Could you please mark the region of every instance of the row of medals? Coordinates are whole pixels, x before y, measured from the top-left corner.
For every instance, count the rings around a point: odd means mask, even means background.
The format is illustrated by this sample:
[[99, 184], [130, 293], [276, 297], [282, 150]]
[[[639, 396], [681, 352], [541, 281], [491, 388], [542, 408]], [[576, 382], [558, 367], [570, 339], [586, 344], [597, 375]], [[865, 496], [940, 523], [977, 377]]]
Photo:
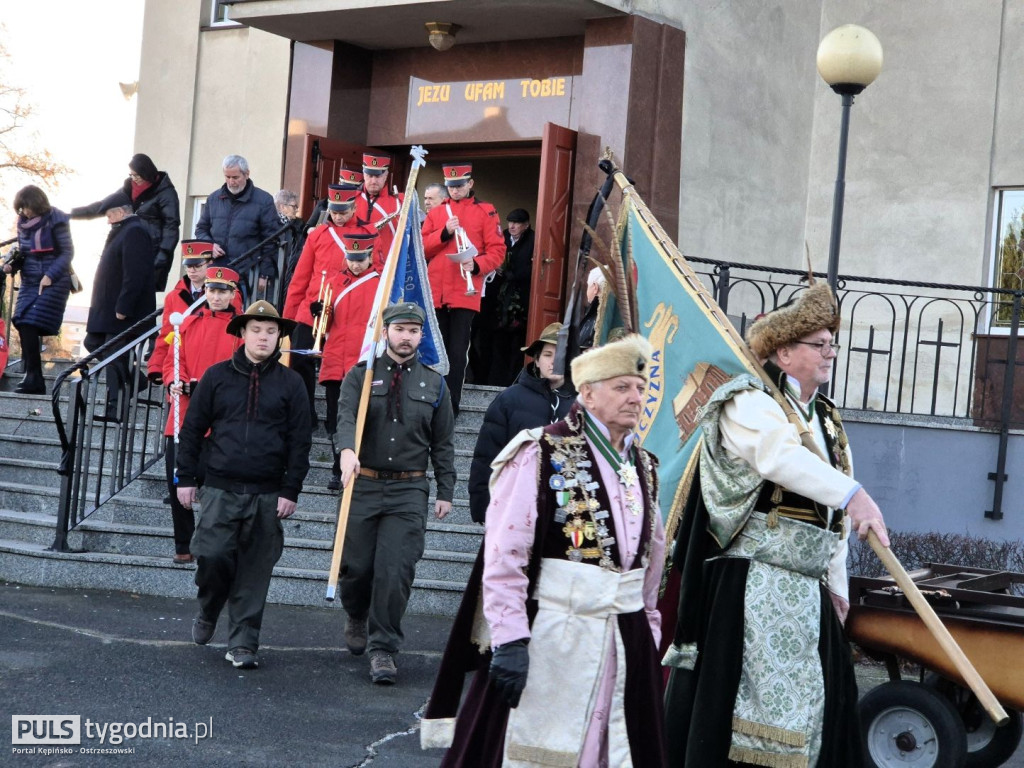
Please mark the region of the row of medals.
[[[565, 553], [571, 562], [580, 562], [585, 559], [598, 559], [600, 567], [612, 570], [619, 570], [612, 559], [610, 547], [617, 541], [610, 533], [607, 523], [609, 512], [601, 508], [593, 493], [599, 486], [588, 470], [593, 466], [586, 456], [583, 446], [583, 438], [570, 438], [554, 439], [549, 436], [555, 446], [555, 451], [551, 458], [551, 464], [555, 473], [549, 478], [549, 486], [555, 493], [558, 506], [555, 512], [556, 523], [564, 524], [563, 531], [572, 544]], [[598, 547], [583, 547], [586, 541], [595, 541]], [[573, 498], [573, 490], [578, 490], [582, 498]]]

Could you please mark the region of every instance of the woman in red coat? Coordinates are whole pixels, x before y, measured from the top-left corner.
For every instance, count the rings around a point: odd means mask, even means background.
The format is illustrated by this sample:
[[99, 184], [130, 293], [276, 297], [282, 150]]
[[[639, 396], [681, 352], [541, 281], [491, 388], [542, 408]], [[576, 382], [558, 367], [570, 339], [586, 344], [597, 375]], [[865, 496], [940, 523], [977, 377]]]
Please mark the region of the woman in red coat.
[[348, 370], [358, 362], [365, 333], [379, 282], [379, 275], [373, 264], [371, 257], [375, 251], [376, 235], [344, 235], [346, 269], [332, 277], [332, 307], [323, 309], [330, 313], [327, 323], [327, 339], [324, 346], [319, 379], [325, 390], [327, 409], [325, 426], [334, 451], [333, 475], [328, 485], [329, 490], [339, 490], [340, 483], [339, 453], [334, 445], [341, 382]]
[[180, 327], [178, 377], [174, 375], [174, 344], [173, 333], [157, 342], [168, 347], [163, 363], [163, 381], [168, 382], [168, 395], [171, 405], [165, 431], [165, 465], [171, 500], [175, 547], [174, 562], [189, 563], [193, 560], [189, 547], [195, 527], [194, 514], [178, 502], [175, 484], [175, 425], [174, 398], [178, 399], [178, 428], [184, 420], [190, 393], [205, 371], [213, 364], [228, 359], [240, 344], [240, 339], [227, 331], [228, 322], [238, 314], [234, 306], [239, 276], [235, 271], [225, 267], [209, 267], [206, 273], [205, 290], [206, 302], [186, 317]]

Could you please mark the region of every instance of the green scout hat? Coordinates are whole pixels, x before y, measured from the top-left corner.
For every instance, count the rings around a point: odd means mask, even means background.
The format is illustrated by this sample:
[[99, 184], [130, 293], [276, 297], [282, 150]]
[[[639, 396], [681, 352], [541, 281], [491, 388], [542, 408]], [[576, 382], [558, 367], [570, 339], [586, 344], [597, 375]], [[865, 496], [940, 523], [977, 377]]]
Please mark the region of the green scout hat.
[[383, 321], [385, 325], [402, 322], [411, 322], [423, 325], [425, 321], [425, 314], [423, 309], [417, 304], [410, 302], [390, 305], [383, 311]]
[[525, 347], [521, 347], [521, 351], [531, 357], [536, 358], [542, 350], [544, 344], [551, 344], [556, 345], [558, 342], [558, 332], [563, 328], [560, 322], [554, 322], [545, 327], [538, 338], [529, 345]]

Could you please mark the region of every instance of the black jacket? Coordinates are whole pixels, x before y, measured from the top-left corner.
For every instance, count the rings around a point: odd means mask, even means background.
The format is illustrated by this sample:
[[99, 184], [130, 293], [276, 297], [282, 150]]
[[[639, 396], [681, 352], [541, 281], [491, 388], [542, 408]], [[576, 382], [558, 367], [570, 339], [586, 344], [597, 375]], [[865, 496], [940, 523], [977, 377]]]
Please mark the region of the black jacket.
[[279, 353], [258, 365], [249, 361], [242, 346], [229, 359], [211, 366], [203, 375], [191, 398], [180, 433], [177, 457], [179, 487], [194, 487], [200, 451], [207, 429], [211, 432], [205, 439], [208, 449], [205, 484], [230, 490], [233, 483], [245, 483], [253, 488], [245, 492], [272, 493], [296, 501], [309, 468], [311, 432], [308, 398], [302, 378], [295, 372], [279, 363]]
[[[153, 242], [156, 266], [170, 265], [179, 236], [180, 220], [179, 202], [176, 190], [166, 172], [159, 172], [155, 182], [132, 202], [133, 210], [146, 227]], [[84, 218], [94, 218], [100, 216], [101, 200], [92, 204], [72, 209], [69, 216], [73, 219]], [[131, 178], [125, 180], [122, 189], [131, 198]]]
[[281, 235], [280, 240], [285, 251], [284, 267], [285, 271], [282, 282], [280, 296], [285, 297], [293, 274], [307, 237], [305, 225], [300, 217], [289, 221], [290, 228]]
[[[131, 216], [112, 226], [94, 276], [91, 302], [87, 323], [87, 332], [95, 334], [113, 334], [122, 332], [156, 309], [153, 287], [154, 255], [151, 240], [145, 226], [137, 216]], [[124, 320], [116, 319], [117, 313], [127, 316]]]
[[522, 234], [515, 244], [511, 244], [511, 237], [507, 229], [503, 232], [508, 258], [504, 277], [506, 282], [512, 283], [528, 302], [532, 276], [532, 267], [535, 237], [533, 227], [528, 227]]
[[[226, 184], [209, 195], [195, 228], [195, 238], [219, 244], [227, 256], [214, 260], [214, 266], [227, 266], [279, 230], [282, 226], [273, 198], [269, 193], [256, 187], [249, 178], [243, 191], [237, 196], [230, 193]], [[252, 264], [258, 264], [260, 276], [277, 277], [277, 243], [271, 240], [247, 259], [245, 264], [236, 264], [234, 268], [241, 272], [248, 270]]]
[[473, 521], [483, 524], [490, 498], [488, 486], [491, 474], [490, 464], [511, 439], [522, 430], [548, 425], [566, 417], [576, 395], [568, 390], [551, 390], [547, 382], [535, 375], [532, 362], [520, 373], [515, 382], [498, 396], [487, 409], [474, 451], [469, 478], [470, 513]]

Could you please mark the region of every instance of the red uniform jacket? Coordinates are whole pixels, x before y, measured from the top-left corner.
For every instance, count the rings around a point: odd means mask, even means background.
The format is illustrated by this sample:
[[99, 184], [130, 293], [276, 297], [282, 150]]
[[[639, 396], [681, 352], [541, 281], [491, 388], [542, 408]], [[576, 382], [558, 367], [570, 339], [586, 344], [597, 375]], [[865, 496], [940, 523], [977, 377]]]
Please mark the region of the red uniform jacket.
[[[429, 279], [435, 307], [466, 308], [479, 312], [482, 286], [485, 276], [499, 267], [505, 256], [505, 246], [498, 214], [491, 204], [478, 200], [474, 195], [458, 201], [451, 200], [432, 208], [424, 222], [422, 232]], [[449, 259], [446, 254], [457, 252], [455, 236], [449, 237], [445, 225], [451, 215], [457, 216], [469, 239], [479, 251], [476, 261], [480, 271], [472, 278], [477, 294], [466, 296], [466, 281], [457, 263]]]
[[359, 219], [358, 215], [342, 228], [329, 222], [318, 226], [308, 237], [298, 260], [288, 289], [283, 313], [284, 317], [309, 326], [314, 323], [309, 304], [318, 300], [323, 272], [327, 272], [326, 284], [346, 268], [345, 256], [341, 244], [334, 236], [340, 237], [344, 234], [373, 233], [374, 229], [369, 226], [361, 226], [353, 222]]
[[350, 368], [358, 362], [362, 344], [379, 282], [379, 273], [372, 268], [356, 276], [347, 270], [336, 277], [333, 283], [333, 304], [327, 330], [328, 335], [324, 346], [319, 379], [321, 383], [329, 381], [341, 381]]
[[[179, 353], [179, 380], [183, 382], [197, 381], [211, 365], [229, 358], [242, 343], [240, 338], [227, 333], [227, 324], [238, 314], [233, 306], [225, 311], [215, 312], [204, 306], [185, 319], [180, 329], [181, 337]], [[164, 346], [163, 380], [169, 385], [174, 381], [173, 333], [158, 340], [157, 347]], [[168, 400], [172, 402], [165, 430], [165, 436], [174, 436], [174, 424], [173, 398], [168, 392]], [[189, 398], [181, 395], [179, 405], [179, 429], [184, 420]]]
[[[162, 373], [164, 365], [164, 359], [170, 349], [168, 345], [160, 342], [172, 332], [173, 328], [170, 322], [170, 316], [176, 312], [184, 313], [193, 302], [190, 285], [187, 276], [181, 278], [166, 295], [158, 338], [147, 364], [149, 375]], [[232, 305], [239, 314], [243, 311], [241, 292], [236, 290]]]
[[[370, 197], [364, 189], [356, 199], [356, 217], [359, 221], [368, 222], [371, 229], [379, 234], [374, 251], [374, 268], [380, 273], [390, 249], [398, 227], [398, 215], [404, 198], [404, 194], [392, 195], [385, 186], [378, 196], [371, 201]], [[392, 214], [396, 214], [378, 230], [376, 224]]]

